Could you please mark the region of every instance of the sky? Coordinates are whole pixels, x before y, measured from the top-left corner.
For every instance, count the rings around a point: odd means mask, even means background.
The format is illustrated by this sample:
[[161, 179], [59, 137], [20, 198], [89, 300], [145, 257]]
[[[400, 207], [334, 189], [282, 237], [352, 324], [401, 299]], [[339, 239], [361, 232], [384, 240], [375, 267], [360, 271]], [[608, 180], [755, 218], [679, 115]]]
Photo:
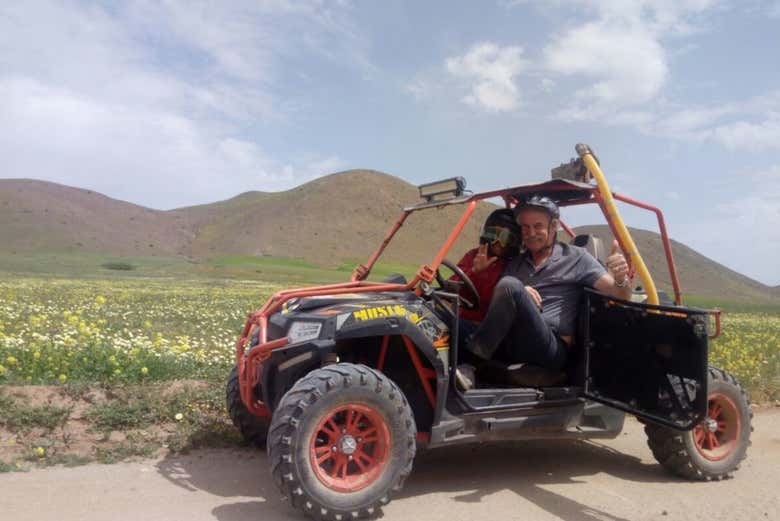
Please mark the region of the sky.
[[[282, 191], [327, 174], [353, 168], [375, 168], [416, 184], [454, 176], [466, 177], [469, 189], [480, 191], [546, 180], [551, 168], [575, 155], [574, 144], [585, 141], [595, 150], [613, 189], [663, 208], [671, 237], [737, 271], [768, 285], [780, 285], [780, 0], [600, 0], [522, 0], [414, 2], [362, 1], [205, 1], [51, 2], [0, 2], [0, 177], [41, 179], [93, 190], [151, 208], [166, 209], [221, 200], [249, 190]], [[629, 226], [658, 230], [653, 215], [620, 206]], [[564, 211], [563, 217], [573, 225], [604, 222], [586, 209]]]

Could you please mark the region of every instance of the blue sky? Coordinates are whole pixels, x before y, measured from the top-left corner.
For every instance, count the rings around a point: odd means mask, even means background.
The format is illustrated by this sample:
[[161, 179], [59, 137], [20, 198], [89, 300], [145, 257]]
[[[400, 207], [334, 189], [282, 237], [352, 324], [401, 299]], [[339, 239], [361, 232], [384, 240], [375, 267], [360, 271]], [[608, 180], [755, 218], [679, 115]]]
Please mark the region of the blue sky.
[[[574, 155], [574, 143], [587, 142], [597, 151], [613, 189], [655, 204], [665, 211], [671, 235], [717, 261], [766, 284], [780, 285], [780, 65], [780, 1], [650, 1], [586, 0], [464, 2], [288, 2], [284, 0], [244, 2], [206, 2], [171, 0], [163, 2], [3, 2], [0, 9], [0, 176], [43, 179], [91, 189], [138, 204], [164, 209], [224, 199], [248, 190], [280, 191], [325, 174], [351, 168], [381, 169], [415, 184], [454, 175], [464, 176], [475, 191], [546, 179], [550, 168]], [[628, 224], [655, 230], [653, 218], [626, 210]], [[564, 213], [573, 225], [598, 222], [588, 211]]]

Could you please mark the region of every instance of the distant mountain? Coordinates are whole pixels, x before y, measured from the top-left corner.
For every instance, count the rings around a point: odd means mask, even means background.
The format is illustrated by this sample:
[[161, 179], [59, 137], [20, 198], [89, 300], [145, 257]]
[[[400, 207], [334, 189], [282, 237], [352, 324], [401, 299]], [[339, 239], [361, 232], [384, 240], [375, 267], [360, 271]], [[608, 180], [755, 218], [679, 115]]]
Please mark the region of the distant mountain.
[[170, 256], [187, 255], [194, 236], [192, 228], [181, 224], [177, 216], [110, 198], [92, 191], [42, 181], [22, 179], [0, 179], [0, 241], [4, 251], [21, 253], [86, 251], [139, 256]]
[[[762, 300], [772, 299], [780, 294], [772, 288], [732, 270], [708, 258], [679, 242], [671, 240], [672, 253], [683, 295], [694, 294], [701, 296], [745, 300], [757, 299]], [[653, 276], [656, 285], [673, 295], [671, 280], [661, 238], [658, 233], [633, 228], [629, 228], [633, 240]], [[607, 225], [577, 227], [575, 233], [591, 233], [603, 239], [608, 247], [612, 243], [613, 235]]]
[[[394, 176], [371, 170], [352, 170], [323, 177], [284, 192], [247, 192], [225, 201], [167, 211], [154, 210], [110, 198], [91, 191], [36, 180], [0, 180], [0, 241], [5, 252], [46, 253], [83, 251], [113, 255], [206, 258], [224, 255], [264, 255], [299, 258], [325, 267], [365, 259], [381, 242], [404, 207], [418, 201], [417, 189], [412, 185]], [[684, 294], [747, 300], [774, 300], [780, 297], [780, 286], [771, 288], [722, 266], [678, 242], [673, 241], [673, 251]], [[382, 258], [386, 260], [407, 264], [428, 263], [465, 208], [458, 206], [411, 215]], [[659, 235], [653, 232], [632, 229], [633, 236], [660, 289], [670, 290], [671, 286]], [[476, 245], [481, 222], [495, 206], [482, 202], [447, 257], [455, 261], [468, 249]], [[577, 227], [578, 232], [594, 233], [611, 243], [611, 234], [606, 226]]]

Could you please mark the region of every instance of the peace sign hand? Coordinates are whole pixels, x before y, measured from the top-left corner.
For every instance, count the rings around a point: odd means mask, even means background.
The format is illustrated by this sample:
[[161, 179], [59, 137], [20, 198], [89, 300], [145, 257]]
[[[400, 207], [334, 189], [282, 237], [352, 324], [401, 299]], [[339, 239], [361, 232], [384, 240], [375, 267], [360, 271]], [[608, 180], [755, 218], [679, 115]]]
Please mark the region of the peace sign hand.
[[488, 257], [488, 244], [481, 244], [478, 249], [478, 251], [473, 260], [472, 273], [477, 273], [482, 271], [486, 269], [497, 261], [499, 257]]

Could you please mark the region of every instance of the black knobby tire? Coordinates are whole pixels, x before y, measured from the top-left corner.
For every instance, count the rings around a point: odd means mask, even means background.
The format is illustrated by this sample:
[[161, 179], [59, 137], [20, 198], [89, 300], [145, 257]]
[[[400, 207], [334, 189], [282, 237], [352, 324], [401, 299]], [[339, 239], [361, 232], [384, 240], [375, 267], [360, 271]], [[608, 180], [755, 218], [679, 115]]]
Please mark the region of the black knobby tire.
[[672, 473], [693, 480], [718, 480], [731, 477], [745, 457], [750, 441], [753, 414], [747, 394], [734, 377], [721, 369], [710, 367], [708, 381], [708, 414], [703, 423], [692, 430], [683, 432], [652, 424], [646, 424], [645, 429], [648, 439], [648, 444], [656, 460]]
[[[402, 391], [385, 375], [366, 366], [342, 363], [315, 370], [297, 382], [283, 397], [274, 413], [269, 435], [268, 450], [274, 479], [284, 498], [290, 500], [292, 505], [315, 519], [339, 521], [374, 516], [402, 487], [411, 470], [416, 448], [416, 428], [412, 411]], [[345, 479], [340, 481], [337, 458], [347, 458], [349, 444], [343, 445], [340, 456], [338, 447], [349, 435], [350, 420], [340, 421], [358, 409], [366, 414], [354, 413], [355, 428], [366, 428], [363, 422], [372, 419], [367, 428], [385, 433], [380, 450], [380, 442], [370, 442], [355, 449], [355, 459], [359, 461], [365, 448], [381, 465], [361, 464], [359, 469], [352, 461], [352, 452], [342, 470]], [[345, 484], [347, 479], [362, 480], [360, 486], [347, 484], [344, 490], [337, 489], [330, 479]], [[339, 438], [331, 437], [329, 432], [336, 432]], [[332, 444], [334, 453], [326, 453]]]
[[270, 419], [254, 415], [249, 411], [241, 400], [237, 366], [234, 365], [227, 381], [226, 388], [226, 406], [232, 421], [239, 430], [242, 436], [246, 442], [261, 448], [265, 447], [267, 435], [270, 424]]

